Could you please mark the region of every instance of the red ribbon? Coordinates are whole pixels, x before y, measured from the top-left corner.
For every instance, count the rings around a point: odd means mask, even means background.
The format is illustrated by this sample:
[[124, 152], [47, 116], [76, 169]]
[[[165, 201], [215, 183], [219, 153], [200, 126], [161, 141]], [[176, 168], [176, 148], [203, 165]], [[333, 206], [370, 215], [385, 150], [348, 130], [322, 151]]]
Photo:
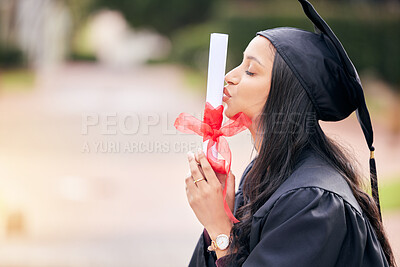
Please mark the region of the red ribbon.
[[[187, 113], [181, 113], [175, 121], [174, 125], [176, 129], [182, 132], [196, 134], [203, 136], [203, 142], [208, 140], [207, 151], [206, 155], [209, 162], [213, 169], [218, 173], [227, 174], [224, 190], [223, 189], [224, 208], [226, 213], [233, 223], [239, 222], [232, 213], [226, 201], [226, 192], [228, 185], [228, 180], [231, 170], [231, 152], [227, 141], [224, 137], [230, 137], [248, 128], [251, 124], [251, 120], [242, 112], [238, 113], [221, 127], [224, 107], [221, 105], [215, 108], [208, 102], [206, 101], [203, 121], [200, 120]], [[219, 159], [212, 154], [212, 146], [216, 143], [216, 149], [223, 159]]]

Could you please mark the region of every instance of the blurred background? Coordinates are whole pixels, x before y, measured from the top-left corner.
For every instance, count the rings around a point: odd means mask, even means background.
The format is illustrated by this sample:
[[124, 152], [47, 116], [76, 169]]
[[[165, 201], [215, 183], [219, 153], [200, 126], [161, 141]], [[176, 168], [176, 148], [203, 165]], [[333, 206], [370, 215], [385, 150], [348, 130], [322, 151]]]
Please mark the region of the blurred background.
[[[243, 51], [257, 31], [279, 26], [293, 26], [312, 31], [312, 26], [296, 0], [188, 0], [0, 0], [0, 266], [186, 266], [203, 229], [187, 203], [184, 180], [187, 173], [186, 152], [201, 145], [201, 137], [178, 133], [172, 125], [179, 112], [187, 112], [200, 118], [204, 107], [208, 56], [209, 34], [215, 31], [230, 34], [228, 53], [227, 71], [241, 62]], [[313, 4], [334, 30], [348, 52], [361, 76], [375, 131], [376, 158], [384, 222], [398, 262], [400, 258], [400, 36], [400, 4], [398, 0], [313, 0]], [[321, 124], [327, 134], [342, 142], [356, 157], [368, 185], [368, 164], [369, 152], [354, 114], [342, 122]], [[238, 185], [244, 169], [254, 156], [250, 133], [246, 131], [228, 139], [233, 155], [232, 169]]]

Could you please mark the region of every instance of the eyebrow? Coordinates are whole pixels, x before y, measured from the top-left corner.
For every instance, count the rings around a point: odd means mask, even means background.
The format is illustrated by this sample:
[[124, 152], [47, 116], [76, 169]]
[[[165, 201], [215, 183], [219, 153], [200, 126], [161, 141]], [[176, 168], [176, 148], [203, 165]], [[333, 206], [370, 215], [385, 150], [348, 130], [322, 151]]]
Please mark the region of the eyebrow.
[[247, 59], [256, 61], [258, 64], [264, 67], [265, 67], [256, 57], [248, 55], [249, 56], [245, 56], [245, 55], [244, 51], [243, 54]]

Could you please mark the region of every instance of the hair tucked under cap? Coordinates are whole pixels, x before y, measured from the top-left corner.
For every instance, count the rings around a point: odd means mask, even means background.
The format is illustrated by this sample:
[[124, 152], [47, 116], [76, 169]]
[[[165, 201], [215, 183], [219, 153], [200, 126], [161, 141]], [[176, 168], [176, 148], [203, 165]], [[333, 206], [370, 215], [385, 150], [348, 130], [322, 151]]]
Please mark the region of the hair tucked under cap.
[[380, 212], [379, 198], [374, 154], [373, 139], [373, 131], [369, 113], [366, 105], [362, 86], [357, 72], [341, 43], [328, 25], [320, 16], [309, 2], [305, 0], [299, 0], [307, 17], [314, 23], [315, 33], [295, 28], [285, 27], [276, 28], [258, 32], [257, 34], [265, 37], [275, 46], [276, 50], [286, 62], [306, 91], [316, 110], [318, 119], [325, 121], [338, 121], [347, 117], [355, 110], [365, 138], [368, 146], [371, 152], [370, 163], [370, 170], [372, 194]]

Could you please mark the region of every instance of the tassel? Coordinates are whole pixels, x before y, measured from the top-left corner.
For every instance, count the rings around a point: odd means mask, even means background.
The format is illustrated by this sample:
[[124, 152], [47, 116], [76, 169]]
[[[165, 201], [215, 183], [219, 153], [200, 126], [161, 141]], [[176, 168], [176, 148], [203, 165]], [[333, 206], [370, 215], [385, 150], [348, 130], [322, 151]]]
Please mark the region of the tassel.
[[374, 155], [375, 148], [372, 146], [371, 145], [370, 152], [370, 158], [369, 162], [370, 166], [370, 174], [371, 186], [372, 196], [378, 208], [380, 219], [381, 223], [382, 222], [382, 218], [380, 205], [379, 198], [378, 183], [377, 178], [376, 165]]

